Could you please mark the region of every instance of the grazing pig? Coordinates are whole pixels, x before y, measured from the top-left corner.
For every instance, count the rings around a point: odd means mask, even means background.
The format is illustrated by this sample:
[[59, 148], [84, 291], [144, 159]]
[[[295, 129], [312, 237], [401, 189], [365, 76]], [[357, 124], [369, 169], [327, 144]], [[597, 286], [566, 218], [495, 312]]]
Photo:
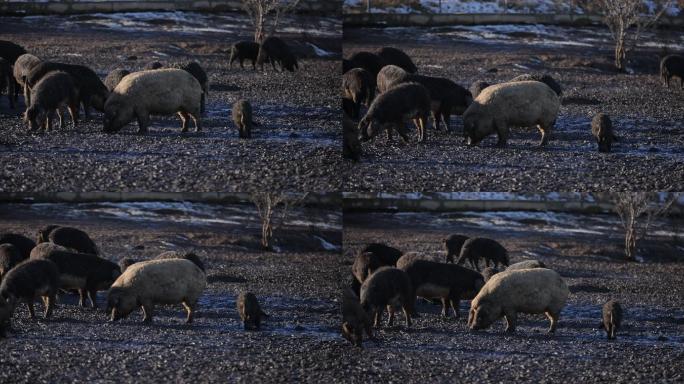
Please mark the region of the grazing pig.
[[484, 279], [485, 282], [489, 281], [491, 278], [493, 276], [500, 272], [497, 268], [493, 267], [488, 267], [483, 270], [482, 275]]
[[363, 335], [364, 330], [369, 338], [373, 338], [371, 321], [367, 314], [360, 305], [359, 298], [349, 289], [343, 290], [343, 295], [341, 308], [342, 316], [342, 334], [344, 338], [351, 342], [354, 346], [362, 347]]
[[387, 130], [387, 140], [391, 142], [393, 128], [397, 131], [405, 142], [409, 141], [408, 132], [404, 123], [411, 118], [418, 129], [418, 142], [424, 142], [426, 137], [427, 120], [431, 105], [429, 93], [425, 87], [416, 83], [405, 83], [392, 88], [379, 96], [374, 100], [366, 114], [359, 124], [360, 141], [368, 141], [383, 130]]
[[377, 86], [379, 93], [383, 93], [398, 84], [404, 83], [410, 74], [400, 67], [393, 65], [385, 65], [378, 73], [376, 79]]
[[209, 89], [209, 82], [208, 77], [205, 70], [201, 66], [200, 64], [195, 61], [183, 63], [175, 63], [171, 65], [171, 68], [181, 69], [186, 71], [192, 75], [196, 79], [200, 85], [202, 89], [201, 104], [200, 112], [203, 113], [205, 112], [205, 108], [206, 98], [208, 97]]
[[93, 254], [78, 253], [66, 251], [54, 250], [43, 257], [55, 263], [59, 271], [59, 287], [66, 290], [73, 289], [78, 290], [80, 298], [79, 302], [80, 306], [86, 306], [86, 294], [89, 298], [93, 308], [97, 308], [97, 291], [109, 289], [112, 284], [121, 274], [119, 266], [112, 262], [99, 257]]
[[673, 77], [678, 77], [680, 81], [680, 89], [684, 89], [684, 56], [678, 55], [668, 55], [661, 60], [660, 67], [660, 76], [662, 80], [664, 85], [669, 88], [670, 80]]
[[4, 244], [0, 244], [0, 280], [13, 268], [22, 261], [24, 260], [21, 255], [17, 247], [12, 244], [6, 243]]
[[353, 106], [350, 116], [355, 119], [359, 118], [360, 111], [362, 103], [369, 107], [374, 97], [375, 89], [375, 78], [367, 71], [361, 68], [355, 68], [343, 74], [342, 83], [342, 87], [343, 99], [352, 100]]
[[127, 317], [136, 308], [141, 306], [144, 313], [143, 322], [152, 322], [154, 304], [175, 304], [182, 303], [187, 312], [186, 322], [191, 324], [198, 299], [206, 287], [206, 276], [202, 270], [189, 260], [181, 259], [167, 259], [165, 260], [152, 260], [137, 263], [131, 266], [117, 279], [109, 290], [107, 312], [111, 312], [111, 322]]
[[525, 269], [542, 268], [546, 268], [546, 266], [543, 262], [535, 260], [525, 260], [520, 262], [509, 265], [506, 269], [506, 271], [512, 270]]
[[476, 145], [487, 136], [493, 133], [498, 133], [498, 146], [506, 146], [509, 133], [509, 126], [524, 127], [537, 126], [542, 134], [540, 145], [546, 145], [556, 120], [560, 105], [560, 100], [554, 91], [546, 85], [537, 81], [520, 81], [522, 82], [505, 83], [493, 85], [487, 88], [481, 93], [464, 113], [464, 131], [468, 139], [468, 144], [472, 146]]
[[161, 62], [157, 61], [151, 61], [153, 62], [148, 62], [143, 68], [143, 70], [154, 70], [163, 68], [164, 66]]
[[407, 327], [411, 327], [411, 315], [414, 311], [415, 297], [409, 276], [403, 271], [399, 269], [391, 267], [384, 267], [379, 269], [366, 280], [361, 287], [360, 296], [360, 302], [363, 309], [366, 313], [373, 317], [375, 327], [380, 326], [382, 314], [386, 306], [390, 316], [388, 325], [392, 327], [394, 319], [394, 306], [397, 305], [401, 306], [405, 316]]
[[445, 263], [454, 263], [454, 256], [459, 256], [464, 243], [470, 237], [458, 234], [457, 234], [453, 234], [444, 239], [444, 245], [446, 252]]
[[262, 310], [256, 297], [252, 292], [241, 292], [237, 299], [236, 304], [237, 309], [245, 330], [252, 329], [259, 329], [260, 327], [262, 316], [267, 316]]
[[376, 77], [380, 71], [387, 63], [379, 56], [373, 53], [362, 51], [363, 52], [358, 52], [353, 55], [347, 60], [347, 64], [342, 66], [348, 69], [357, 68], [362, 68], [366, 70]]
[[350, 159], [356, 162], [360, 159], [362, 152], [362, 147], [358, 137], [359, 136], [355, 122], [345, 113], [343, 115], [343, 158]]
[[607, 336], [609, 340], [616, 338], [616, 333], [621, 325], [623, 312], [622, 308], [619, 302], [615, 300], [611, 300], [603, 305], [602, 312], [603, 326], [606, 332]]
[[109, 92], [112, 92], [121, 81], [124, 77], [131, 73], [128, 69], [118, 68], [111, 71], [107, 76], [104, 81], [104, 83], [107, 88]]
[[510, 80], [509, 82], [530, 81], [538, 81], [543, 83], [550, 87], [559, 97], [562, 95], [562, 88], [560, 84], [551, 76], [547, 74], [522, 74]]
[[409, 73], [417, 73], [417, 68], [409, 56], [404, 52], [396, 48], [390, 47], [384, 47], [379, 50], [377, 55], [383, 60], [386, 65], [395, 65], [400, 67]]
[[30, 106], [32, 94], [29, 92], [46, 76], [51, 72], [56, 71], [61, 71], [70, 75], [76, 88], [79, 102], [83, 105], [86, 119], [90, 118], [90, 106], [94, 107], [97, 111], [103, 111], [105, 101], [109, 94], [107, 88], [94, 71], [86, 66], [51, 62], [40, 62], [27, 74], [24, 92], [26, 98], [26, 104]]
[[293, 72], [298, 68], [297, 59], [284, 41], [276, 37], [267, 37], [260, 45], [257, 57], [257, 63], [263, 72], [264, 63], [270, 60], [274, 70], [276, 70], [275, 62], [279, 63], [281, 71], [284, 69]]
[[610, 117], [606, 114], [602, 113], [597, 113], [592, 120], [591, 129], [593, 135], [596, 139], [599, 152], [611, 152], [612, 141], [617, 141], [617, 137], [615, 135]]
[[241, 41], [236, 43], [231, 47], [230, 62], [229, 66], [232, 68], [233, 63], [235, 60], [239, 60], [240, 67], [244, 69], [243, 63], [245, 59], [249, 59], [252, 63], [253, 69], [257, 70], [256, 69], [256, 65], [259, 49], [259, 44], [251, 41]]
[[18, 248], [21, 255], [22, 259], [28, 259], [30, 255], [31, 251], [36, 245], [34, 241], [24, 235], [12, 233], [0, 233], [0, 244], [8, 243], [13, 245]]
[[490, 83], [484, 81], [478, 80], [471, 85], [469, 89], [471, 93], [473, 98], [477, 98], [482, 91], [491, 85]]
[[[39, 58], [33, 55], [29, 54], [24, 54], [17, 58], [14, 64], [13, 71], [13, 75], [18, 87], [14, 92], [19, 92], [19, 89], [24, 90], [26, 79], [31, 70], [42, 61]], [[27, 106], [29, 101], [25, 100]], [[25, 94], [25, 98], [27, 97]]]
[[49, 242], [40, 242], [31, 250], [30, 255], [30, 259], [45, 259], [50, 252], [55, 251], [74, 251], [60, 245]]
[[517, 313], [538, 314], [545, 313], [551, 322], [549, 330], [550, 334], [555, 331], [561, 310], [564, 306], [569, 294], [568, 287], [558, 273], [552, 270], [543, 268], [536, 268], [501, 272], [492, 277], [484, 286], [472, 302], [467, 326], [472, 330], [486, 329], [495, 321], [503, 316], [507, 322], [506, 332], [515, 332]]
[[373, 253], [380, 261], [382, 265], [391, 266], [395, 266], [402, 253], [399, 249], [380, 243], [370, 243], [363, 248], [360, 253], [367, 253], [365, 252]]
[[205, 272], [205, 268], [203, 263], [197, 255], [191, 252], [186, 253], [175, 251], [166, 251], [155, 257], [156, 260], [171, 259], [185, 259], [190, 261], [194, 264], [204, 272]]
[[13, 312], [19, 302], [22, 301], [26, 302], [29, 309], [30, 317], [35, 319], [35, 314], [33, 303], [38, 296], [42, 297], [45, 308], [44, 317], [47, 318], [51, 315], [55, 302], [55, 297], [58, 289], [59, 277], [59, 273], [56, 265], [52, 262], [48, 260], [28, 260], [18, 265], [7, 273], [0, 284], [0, 295], [11, 307]]
[[61, 109], [66, 106], [69, 112], [74, 127], [77, 126], [79, 107], [78, 91], [72, 78], [69, 74], [61, 71], [54, 71], [44, 76], [38, 83], [34, 85], [31, 91], [30, 104], [27, 109], [25, 115], [25, 121], [28, 122], [30, 131], [43, 127], [46, 132], [52, 130], [52, 120], [56, 112], [59, 119], [59, 128], [63, 129], [63, 115]]
[[12, 67], [8, 61], [0, 57], [0, 95], [2, 95], [3, 91], [7, 90], [8, 102], [10, 108], [14, 110], [15, 104], [14, 96], [15, 88], [15, 81], [13, 75]]
[[139, 128], [138, 133], [145, 134], [150, 123], [150, 115], [171, 115], [177, 113], [182, 122], [182, 132], [188, 132], [188, 119], [192, 117], [197, 131], [201, 131], [200, 109], [202, 88], [195, 78], [186, 71], [177, 69], [159, 69], [132, 73], [124, 78], [110, 95], [105, 104], [104, 132], [116, 132], [131, 121], [137, 119]]
[[126, 269], [132, 265], [137, 263], [141, 261], [136, 259], [126, 257], [121, 259], [118, 264], [120, 268], [122, 275], [126, 270]]
[[479, 260], [484, 258], [487, 268], [491, 261], [496, 268], [499, 263], [508, 267], [509, 263], [508, 252], [501, 244], [494, 240], [486, 238], [475, 237], [467, 240], [463, 244], [459, 258], [457, 261], [457, 265], [462, 265], [467, 259], [470, 263], [478, 272], [479, 270]]
[[49, 225], [39, 231], [38, 238], [38, 242], [43, 242], [48, 241], [76, 251], [80, 253], [84, 253], [98, 255], [99, 251], [93, 240], [89, 237], [87, 233], [76, 228], [56, 225]]
[[239, 137], [244, 139], [251, 138], [251, 133], [253, 124], [252, 115], [252, 108], [250, 103], [246, 100], [240, 99], [233, 104], [231, 113], [233, 121], [238, 130]]

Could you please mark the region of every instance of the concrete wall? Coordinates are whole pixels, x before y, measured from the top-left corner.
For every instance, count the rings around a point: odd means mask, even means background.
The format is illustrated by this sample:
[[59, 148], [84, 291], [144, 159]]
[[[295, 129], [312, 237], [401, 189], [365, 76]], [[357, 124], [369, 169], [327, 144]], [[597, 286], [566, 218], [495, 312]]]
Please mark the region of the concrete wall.
[[[0, 14], [25, 15], [48, 14], [108, 13], [117, 12], [162, 11], [183, 11], [214, 12], [243, 11], [242, 2], [238, 0], [226, 0], [222, 1], [212, 0], [181, 0], [119, 1], [58, 1], [36, 2], [29, 1], [23, 2], [8, 2], [0, 0]], [[325, 14], [332, 16], [341, 14], [342, 0], [301, 0], [296, 12], [305, 13]]]

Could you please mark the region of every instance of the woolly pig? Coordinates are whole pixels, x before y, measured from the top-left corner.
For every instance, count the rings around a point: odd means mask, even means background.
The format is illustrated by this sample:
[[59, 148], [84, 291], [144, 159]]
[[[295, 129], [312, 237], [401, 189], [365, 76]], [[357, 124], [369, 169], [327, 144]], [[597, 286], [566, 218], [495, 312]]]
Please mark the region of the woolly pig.
[[360, 141], [368, 141], [386, 129], [388, 142], [391, 141], [393, 129], [397, 131], [406, 143], [409, 139], [405, 123], [412, 119], [418, 130], [418, 141], [422, 142], [426, 140], [427, 120], [431, 105], [429, 93], [425, 87], [416, 83], [405, 83], [392, 88], [383, 93], [374, 100], [366, 114], [359, 124]]
[[240, 99], [233, 104], [231, 112], [233, 122], [238, 129], [239, 137], [244, 139], [251, 138], [251, 133], [253, 124], [252, 115], [252, 108], [250, 103], [246, 100]]
[[12, 244], [7, 243], [3, 244], [0, 244], [0, 280], [2, 280], [3, 276], [9, 272], [13, 268], [22, 261], [24, 260], [21, 255], [17, 247]]
[[399, 49], [391, 47], [383, 47], [378, 51], [377, 55], [383, 60], [386, 65], [395, 65], [400, 67], [409, 73], [413, 73], [417, 72], [417, 68], [411, 59], [406, 53]]
[[31, 251], [30, 255], [30, 259], [42, 259], [46, 258], [49, 253], [53, 251], [74, 251], [60, 245], [49, 242], [41, 242], [35, 246]]
[[407, 79], [410, 74], [400, 67], [395, 65], [385, 65], [378, 73], [376, 79], [377, 88], [379, 93], [383, 93], [396, 85], [406, 82], [405, 79]]
[[592, 134], [595, 138], [597, 142], [599, 152], [611, 152], [612, 141], [617, 141], [617, 137], [615, 135], [610, 117], [606, 114], [602, 113], [597, 113], [592, 120], [591, 127]]
[[470, 237], [458, 234], [453, 234], [444, 239], [444, 247], [446, 251], [445, 262], [448, 263], [454, 263], [454, 256], [459, 257], [462, 247], [465, 242]]
[[252, 329], [256, 329], [260, 328], [261, 320], [262, 316], [267, 316], [262, 310], [256, 297], [252, 292], [241, 292], [236, 301], [236, 306], [245, 330]]
[[26, 302], [28, 307], [31, 318], [35, 318], [35, 313], [33, 304], [36, 298], [42, 297], [45, 308], [44, 317], [49, 318], [54, 307], [56, 295], [58, 288], [59, 273], [56, 265], [52, 262], [48, 260], [28, 260], [18, 265], [7, 273], [4, 277], [0, 286], [0, 297], [6, 301], [11, 307], [12, 313], [20, 301]]
[[680, 81], [680, 89], [684, 89], [684, 56], [678, 55], [668, 55], [661, 60], [660, 67], [660, 76], [663, 82], [663, 85], [666, 85], [669, 89], [670, 82], [671, 77], [678, 77]]
[[491, 85], [490, 83], [483, 81], [479, 80], [471, 84], [471, 85], [469, 89], [471, 93], [473, 98], [477, 98], [482, 91]]
[[510, 127], [525, 127], [538, 126], [542, 134], [540, 145], [546, 145], [556, 120], [560, 106], [560, 100], [554, 91], [545, 84], [535, 81], [523, 81], [519, 82], [497, 84], [485, 88], [465, 112], [463, 116], [464, 122], [464, 131], [468, 139], [468, 145], [476, 145], [487, 136], [496, 132], [498, 136], [498, 146], [506, 146]]
[[619, 301], [611, 300], [604, 304], [602, 310], [602, 314], [603, 326], [606, 332], [608, 340], [615, 339], [617, 331], [620, 326], [622, 321], [623, 311]]
[[535, 260], [525, 260], [520, 262], [509, 265], [506, 269], [506, 271], [524, 269], [542, 268], [546, 268], [546, 266], [543, 262]]
[[260, 45], [257, 59], [257, 63], [263, 72], [263, 66], [265, 62], [270, 61], [275, 71], [276, 69], [276, 62], [280, 64], [281, 71], [285, 69], [293, 73], [298, 67], [297, 59], [284, 41], [276, 37], [271, 36], [265, 39]]
[[205, 268], [203, 263], [199, 257], [195, 254], [191, 252], [183, 253], [185, 252], [171, 251], [167, 251], [162, 253], [154, 258], [158, 260], [167, 259], [185, 259], [190, 261], [194, 264], [204, 272], [205, 272]]
[[379, 269], [366, 280], [361, 287], [360, 296], [360, 302], [363, 310], [374, 318], [374, 326], [380, 326], [382, 313], [386, 306], [390, 316], [388, 325], [392, 327], [394, 319], [394, 305], [401, 306], [405, 316], [407, 326], [411, 327], [411, 315], [414, 311], [415, 297], [409, 276], [403, 271], [399, 269], [391, 267], [384, 267]]
[[15, 104], [14, 96], [15, 88], [15, 81], [13, 75], [12, 67], [6, 59], [0, 57], [0, 95], [2, 95], [3, 91], [7, 90], [8, 103], [10, 108], [14, 110]]
[[484, 258], [487, 268], [492, 261], [495, 268], [499, 264], [507, 266], [509, 265], [509, 259], [507, 251], [501, 244], [494, 240], [486, 238], [477, 237], [466, 240], [463, 244], [459, 258], [456, 263], [458, 265], [462, 265], [467, 259], [478, 272], [479, 270], [479, 260]]
[[361, 143], [358, 138], [358, 133], [356, 124], [345, 112], [343, 115], [343, 158], [352, 160], [355, 162], [359, 161], [362, 151]]
[[359, 116], [362, 103], [369, 107], [375, 95], [375, 78], [367, 71], [361, 68], [355, 68], [343, 74], [342, 83], [342, 87], [343, 99], [352, 100], [353, 106], [350, 116], [356, 120]]
[[507, 323], [506, 332], [515, 332], [517, 313], [538, 314], [546, 314], [550, 321], [549, 333], [555, 332], [561, 310], [564, 306], [569, 294], [568, 287], [558, 273], [552, 270], [543, 268], [503, 271], [495, 275], [486, 283], [472, 302], [468, 321], [468, 325], [471, 330], [487, 329], [494, 321], [505, 316]]
[[16, 82], [22, 90], [24, 88], [26, 80], [28, 74], [35, 66], [41, 62], [39, 58], [33, 55], [29, 54], [24, 54], [19, 56], [14, 64], [13, 71], [13, 75]]
[[24, 259], [28, 259], [30, 255], [31, 251], [36, 245], [34, 241], [24, 235], [12, 233], [2, 233], [0, 236], [0, 244], [8, 243], [13, 245], [18, 248], [22, 258]]
[[362, 68], [370, 72], [373, 76], [377, 76], [380, 71], [387, 63], [379, 56], [373, 53], [363, 51], [356, 53], [350, 57], [345, 65], [343, 65], [343, 71], [345, 72], [353, 68]]
[[253, 69], [256, 69], [256, 63], [258, 55], [259, 49], [259, 44], [251, 41], [241, 41], [234, 44], [231, 48], [231, 52], [229, 60], [229, 67], [232, 68], [233, 63], [235, 60], [239, 60], [240, 67], [244, 69], [243, 63], [245, 59], [249, 59], [252, 63]]
[[39, 231], [38, 236], [38, 242], [49, 242], [83, 253], [98, 255], [99, 251], [96, 245], [86, 232], [76, 228], [65, 226], [53, 225], [49, 225]]
[[125, 77], [114, 90], [105, 103], [104, 132], [116, 132], [132, 120], [137, 119], [139, 128], [138, 133], [146, 133], [150, 122], [150, 115], [171, 115], [177, 113], [182, 122], [182, 132], [188, 132], [188, 118], [192, 117], [197, 131], [201, 131], [200, 109], [202, 90], [201, 86], [193, 76], [184, 70], [176, 69], [162, 69], [132, 73]]
[[107, 311], [111, 313], [111, 322], [127, 317], [136, 308], [141, 306], [144, 314], [143, 322], [152, 322], [154, 304], [177, 304], [182, 303], [187, 312], [186, 322], [191, 324], [198, 299], [206, 286], [206, 277], [203, 271], [190, 261], [182, 259], [168, 259], [164, 260], [153, 260], [137, 263], [131, 266], [117, 279], [109, 290]]
[[562, 95], [562, 88], [560, 84], [550, 75], [546, 74], [537, 73], [535, 74], [523, 74], [513, 78], [508, 82], [531, 81], [538, 81], [543, 83], [550, 87], [559, 97]]
[[30, 130], [34, 130], [43, 126], [46, 132], [52, 129], [52, 120], [56, 112], [59, 119], [59, 128], [63, 129], [63, 115], [61, 109], [67, 106], [74, 128], [77, 124], [79, 109], [79, 104], [78, 91], [72, 78], [69, 74], [59, 71], [54, 71], [44, 76], [38, 83], [34, 85], [31, 91], [30, 104], [27, 109], [25, 115], [25, 121], [28, 122]]
[[131, 73], [128, 69], [118, 68], [111, 71], [107, 76], [104, 81], [105, 85], [110, 92], [114, 90], [124, 77]]
[[373, 338], [371, 321], [367, 314], [360, 305], [359, 298], [349, 289], [343, 290], [343, 295], [341, 308], [342, 316], [342, 336], [356, 346], [362, 347], [363, 334], [364, 330], [369, 338]]

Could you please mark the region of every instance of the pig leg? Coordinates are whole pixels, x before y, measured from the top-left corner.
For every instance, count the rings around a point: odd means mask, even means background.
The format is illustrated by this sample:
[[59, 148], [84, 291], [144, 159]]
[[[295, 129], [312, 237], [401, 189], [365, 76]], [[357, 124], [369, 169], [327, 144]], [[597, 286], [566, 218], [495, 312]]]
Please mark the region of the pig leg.
[[402, 309], [405, 317], [407, 327], [410, 327], [412, 324], [411, 315], [412, 309], [405, 305], [402, 305]]
[[[545, 146], [548, 142], [549, 138], [550, 128], [548, 128], [544, 127], [541, 123], [537, 126], [541, 134], [541, 139], [539, 143], [539, 146]], [[554, 123], [550, 124], [553, 125], [553, 124]]]
[[86, 289], [80, 289], [78, 290], [79, 294], [79, 304], [81, 307], [85, 307], [86, 305], [86, 297], [87, 293]]
[[505, 147], [507, 144], [508, 137], [510, 132], [509, 131], [508, 127], [504, 122], [500, 121], [494, 121], [495, 129], [497, 133], [498, 139], [496, 146], [501, 147]]
[[185, 112], [180, 111], [176, 113], [178, 114], [178, 115], [181, 120], [182, 124], [182, 132], [184, 133], [188, 131], [187, 122], [187, 113]]
[[78, 112], [79, 114], [78, 108], [78, 104], [70, 103], [69, 102], [68, 109], [71, 119], [74, 128], [76, 128], [78, 119]]
[[63, 115], [62, 111], [60, 107], [59, 106], [56, 110], [56, 113], [59, 119], [59, 129], [62, 130], [63, 128]]
[[141, 303], [142, 308], [143, 312], [143, 322], [147, 323], [151, 323], [152, 322], [153, 312], [153, 307], [152, 303], [146, 301], [146, 302]]
[[[185, 301], [181, 302], [185, 308], [187, 313], [186, 322], [188, 324], [192, 323], [194, 315], [193, 307], [194, 308], [196, 304], [196, 303]], [[258, 321], [257, 323], [257, 328], [258, 326]]]
[[439, 109], [437, 110], [432, 110], [431, 112], [434, 126], [436, 131], [438, 131], [440, 126], [441, 112]]
[[442, 309], [441, 316], [445, 318], [448, 318], [449, 316], [447, 308], [448, 306], [448, 301], [449, 301], [447, 297], [443, 297], [442, 299], [441, 297], [442, 305]]
[[557, 326], [559, 315], [560, 314], [548, 311], [546, 312], [545, 313], [548, 318], [549, 318], [550, 322], [550, 328], [548, 329], [548, 333], [554, 333]]
[[507, 324], [507, 326], [504, 332], [511, 333], [515, 332], [517, 317], [517, 313], [514, 311], [509, 311], [504, 314]]
[[420, 142], [424, 142], [426, 139], [426, 132], [428, 120], [427, 115], [426, 116], [420, 117], [418, 120], [420, 125], [421, 131], [421, 137]]
[[31, 319], [36, 319], [34, 307], [34, 302], [33, 304], [34, 299], [33, 298], [28, 301], [27, 300], [27, 304]]
[[381, 325], [382, 313], [381, 311], [376, 308], [375, 310], [374, 308], [374, 327], [378, 327]]
[[46, 303], [44, 317], [48, 319], [51, 315], [54, 308], [56, 297], [56, 296], [55, 292], [51, 292], [45, 298]]
[[148, 127], [150, 123], [150, 118], [149, 114], [145, 111], [141, 109], [136, 109], [135, 114], [137, 118], [139, 127], [138, 134], [143, 134], [147, 133]]
[[93, 308], [97, 308], [97, 289], [95, 288], [90, 288], [92, 289], [88, 289], [88, 296], [90, 300], [92, 307]]
[[388, 326], [393, 326], [394, 317], [395, 313], [393, 305], [387, 305], [387, 310], [389, 314], [389, 317]]
[[452, 294], [450, 291], [450, 297], [449, 299], [452, 311], [453, 311], [455, 318], [460, 318], [459, 308], [460, 300], [460, 296], [456, 294]]
[[[397, 131], [401, 137], [404, 143], [408, 143], [409, 141], [409, 134], [403, 122], [396, 122], [394, 126]], [[391, 135], [387, 135], [389, 136], [389, 140], [391, 140]], [[391, 126], [389, 130], [390, 132], [391, 130]]]
[[195, 131], [200, 133], [201, 129], [201, 122], [200, 113], [199, 111], [191, 112], [193, 111], [187, 113], [192, 119], [195, 127]]

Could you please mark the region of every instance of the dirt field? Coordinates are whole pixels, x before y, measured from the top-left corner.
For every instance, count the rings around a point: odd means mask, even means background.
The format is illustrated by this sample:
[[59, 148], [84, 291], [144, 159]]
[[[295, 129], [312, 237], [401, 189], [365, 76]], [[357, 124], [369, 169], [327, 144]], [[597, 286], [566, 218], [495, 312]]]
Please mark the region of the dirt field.
[[[473, 149], [464, 144], [461, 116], [451, 116], [452, 134], [429, 129], [427, 143], [418, 144], [414, 135], [411, 143], [403, 145], [396, 134], [393, 145], [387, 145], [384, 133], [363, 147], [364, 157], [351, 171], [343, 190], [403, 191], [560, 191], [647, 190], [684, 190], [684, 106], [681, 102], [684, 90], [662, 87], [658, 76], [659, 60], [665, 45], [670, 53], [681, 52], [683, 48], [680, 31], [665, 31], [644, 36], [644, 46], [629, 54], [628, 74], [618, 74], [612, 68], [612, 47], [606, 30], [597, 28], [571, 28], [544, 26], [503, 25], [499, 26], [362, 29], [344, 28], [344, 56], [348, 57], [358, 51], [373, 51], [383, 46], [399, 47], [411, 56], [422, 74], [449, 78], [468, 88], [474, 81], [503, 82], [523, 73], [548, 72], [564, 87], [561, 111], [547, 148], [536, 147], [541, 137], [537, 129], [513, 129], [507, 148], [495, 148], [495, 134]], [[610, 115], [619, 138], [611, 154], [600, 154], [590, 131], [590, 119], [600, 111]]]
[[[295, 210], [283, 230], [275, 233], [281, 253], [269, 253], [257, 250], [259, 228], [253, 219], [255, 212], [251, 206], [231, 205], [225, 206], [178, 203], [136, 203], [132, 204], [74, 204], [0, 205], [0, 232], [12, 231], [32, 236], [42, 226], [51, 223], [76, 226], [88, 232], [107, 258], [117, 261], [120, 257], [151, 258], [165, 250], [195, 250], [207, 266], [208, 286], [200, 300], [198, 315], [191, 326], [186, 326], [183, 306], [157, 306], [153, 324], [144, 325], [140, 311], [135, 311], [125, 320], [110, 324], [104, 310], [106, 294], [99, 292], [99, 310], [78, 307], [76, 295], [66, 294], [61, 296], [51, 319], [42, 320], [42, 305], [37, 305], [39, 320], [29, 320], [26, 306], [22, 304], [15, 314], [12, 331], [0, 343], [0, 382], [110, 382], [114, 381], [239, 382], [302, 380], [310, 382], [331, 374], [327, 371], [334, 365], [332, 351], [348, 349], [346, 342], [338, 334], [339, 310], [336, 267], [339, 262], [339, 251], [326, 251], [324, 247], [341, 246], [341, 213], [337, 210], [310, 208]], [[244, 331], [235, 308], [235, 299], [240, 291], [254, 291], [268, 315], [260, 331]]]
[[[368, 243], [381, 241], [405, 251], [415, 251], [441, 260], [445, 257], [441, 241], [448, 235], [455, 233], [484, 236], [498, 240], [509, 250], [512, 263], [526, 259], [538, 259], [563, 276], [571, 292], [555, 335], [547, 335], [548, 321], [544, 316], [522, 315], [514, 335], [503, 334], [504, 320], [498, 321], [488, 330], [469, 333], [466, 323], [469, 301], [461, 301], [461, 318], [444, 320], [439, 315], [441, 307], [419, 299], [418, 310], [421, 316], [408, 331], [402, 315], [398, 315], [398, 325], [379, 331], [379, 342], [365, 341], [363, 352], [348, 351], [340, 363], [346, 377], [358, 379], [399, 382], [450, 381], [485, 382], [681, 382], [684, 373], [679, 365], [670, 363], [684, 358], [684, 312], [681, 307], [684, 266], [681, 220], [657, 222], [653, 229], [656, 236], [641, 244], [644, 263], [631, 263], [620, 260], [622, 240], [617, 217], [610, 215], [580, 215], [559, 213], [509, 212], [490, 212], [420, 213], [344, 213], [344, 262], [339, 266], [341, 274], [349, 275], [354, 251]], [[599, 329], [602, 305], [611, 298], [621, 301], [625, 312], [623, 326], [616, 341], [607, 341], [604, 332]]]
[[[154, 117], [148, 135], [137, 135], [137, 122], [114, 134], [103, 134], [102, 129], [102, 113], [96, 112], [93, 120], [47, 134], [30, 133], [19, 117], [20, 110], [10, 110], [6, 97], [0, 97], [0, 161], [5, 165], [0, 172], [0, 191], [86, 191], [99, 190], [158, 191], [240, 191], [279, 187], [301, 191], [336, 191], [341, 187], [340, 168], [344, 165], [341, 159], [338, 104], [339, 60], [341, 48], [341, 21], [335, 18], [315, 17], [289, 17], [282, 22], [280, 36], [288, 42], [300, 59], [300, 70], [296, 72], [252, 71], [250, 61], [243, 70], [236, 63], [231, 70], [228, 64], [231, 43], [236, 41], [253, 39], [249, 21], [239, 14], [143, 13], [137, 14], [87, 15], [55, 17], [0, 18], [0, 39], [16, 42], [41, 59], [88, 65], [102, 78], [118, 66], [136, 71], [152, 60], [166, 63], [184, 60], [197, 60], [209, 75], [210, 89], [202, 133], [181, 134], [178, 117]], [[240, 98], [249, 99], [254, 109], [254, 120], [261, 125], [255, 127], [252, 140], [240, 140], [230, 117], [231, 105]]]

